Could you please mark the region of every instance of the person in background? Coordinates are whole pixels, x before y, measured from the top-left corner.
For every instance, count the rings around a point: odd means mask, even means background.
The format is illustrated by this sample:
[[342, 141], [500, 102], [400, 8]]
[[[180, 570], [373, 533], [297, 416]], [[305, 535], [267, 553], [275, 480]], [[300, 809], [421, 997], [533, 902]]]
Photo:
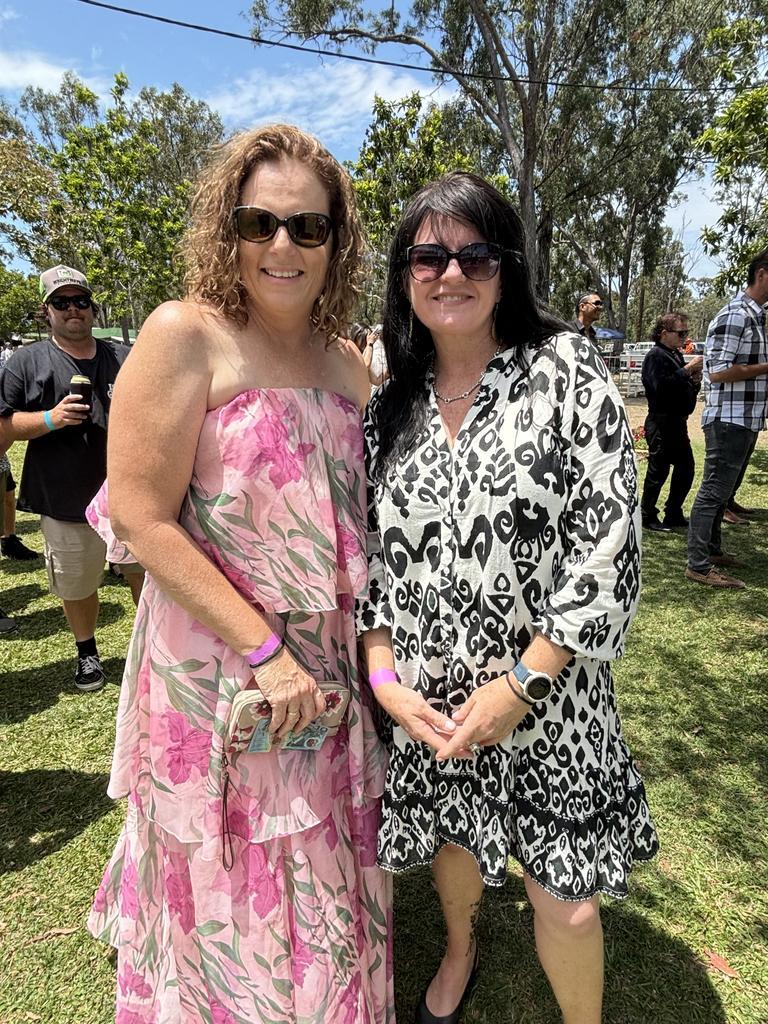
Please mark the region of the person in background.
[[15, 560], [24, 561], [33, 560], [39, 557], [38, 553], [26, 546], [16, 534], [16, 484], [9, 465], [8, 466], [4, 495], [4, 511], [5, 524], [0, 537], [0, 554]]
[[[104, 686], [105, 676], [94, 636], [99, 612], [98, 588], [102, 578], [107, 548], [87, 524], [84, 511], [106, 477], [107, 428], [112, 392], [117, 375], [130, 349], [92, 337], [95, 308], [88, 280], [78, 270], [60, 265], [41, 273], [40, 288], [44, 311], [52, 331], [49, 339], [22, 348], [0, 370], [0, 445], [27, 439], [17, 508], [40, 515], [50, 591], [62, 600], [64, 612], [76, 644], [75, 687], [80, 691], [94, 691]], [[90, 379], [93, 393], [89, 405], [76, 393], [70, 393], [73, 374]], [[141, 567], [134, 567], [132, 590], [136, 598], [141, 581]]]
[[382, 325], [378, 324], [369, 331], [363, 356], [365, 362], [368, 369], [372, 389], [378, 388], [388, 377], [388, 371], [385, 352], [381, 337]]
[[[18, 628], [17, 622], [0, 607], [0, 637], [6, 637], [16, 632]], [[0, 454], [0, 491], [5, 492], [6, 480], [10, 469], [8, 461], [4, 452]], [[4, 531], [4, 522], [5, 504], [0, 501], [0, 531]]]
[[[688, 526], [688, 521], [683, 512], [683, 506], [693, 482], [695, 466], [687, 425], [688, 418], [694, 411], [701, 384], [703, 356], [694, 356], [687, 364], [679, 348], [681, 339], [687, 337], [688, 323], [685, 314], [672, 312], [658, 318], [652, 332], [653, 348], [646, 354], [642, 368], [642, 381], [648, 403], [648, 412], [645, 422], [645, 435], [648, 445], [648, 466], [642, 494], [641, 505], [643, 527], [652, 531], [667, 532], [674, 528]], [[663, 524], [659, 518], [657, 503], [671, 469], [672, 473]]]
[[370, 401], [365, 417], [369, 490], [369, 586], [357, 616], [374, 696], [394, 723], [378, 861], [392, 872], [431, 863], [447, 929], [446, 953], [417, 1008], [417, 1024], [456, 1024], [482, 958], [473, 932], [484, 887], [504, 884], [509, 856], [520, 861], [533, 914], [538, 954], [567, 1024], [600, 1024], [604, 966], [599, 894], [625, 897], [632, 863], [655, 855], [657, 843], [641, 779], [623, 740], [609, 662], [620, 654], [638, 600], [640, 563], [636, 468], [631, 434], [620, 397], [595, 346], [536, 307], [520, 219], [509, 201], [476, 175], [455, 171], [423, 189], [409, 202], [391, 246], [383, 336], [391, 376]]
[[706, 449], [703, 478], [691, 512], [688, 536], [688, 565], [684, 573], [689, 580], [712, 587], [744, 589], [744, 581], [725, 572], [723, 568], [738, 567], [744, 564], [734, 555], [722, 550], [721, 525], [728, 501], [734, 496], [742, 482], [760, 431], [765, 430], [768, 411], [768, 349], [765, 306], [768, 301], [768, 249], [757, 254], [749, 263], [746, 288], [717, 313], [708, 328], [704, 366], [706, 389], [702, 420]]
[[578, 301], [576, 319], [569, 325], [573, 330], [595, 342], [596, 336], [594, 325], [602, 315], [604, 304], [602, 298], [598, 293], [593, 292], [584, 294]]

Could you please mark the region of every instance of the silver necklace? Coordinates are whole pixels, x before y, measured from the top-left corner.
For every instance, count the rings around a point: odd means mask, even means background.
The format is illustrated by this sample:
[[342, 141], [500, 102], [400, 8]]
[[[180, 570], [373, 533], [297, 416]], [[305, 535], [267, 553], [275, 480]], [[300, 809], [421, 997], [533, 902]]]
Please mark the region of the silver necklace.
[[[477, 381], [469, 388], [460, 394], [450, 397], [443, 396], [438, 390], [434, 373], [434, 358], [432, 367], [433, 373], [432, 387], [435, 398], [445, 404], [450, 404], [468, 397], [479, 388], [486, 372], [487, 366], [483, 369]], [[498, 345], [491, 359], [495, 358], [502, 352], [502, 347]]]

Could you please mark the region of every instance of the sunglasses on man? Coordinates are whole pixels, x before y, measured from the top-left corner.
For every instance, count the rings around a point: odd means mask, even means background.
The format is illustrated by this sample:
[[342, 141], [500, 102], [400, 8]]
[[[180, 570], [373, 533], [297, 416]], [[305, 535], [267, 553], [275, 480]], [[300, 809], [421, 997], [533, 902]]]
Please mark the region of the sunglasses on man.
[[405, 254], [409, 271], [414, 280], [424, 283], [437, 280], [444, 274], [451, 260], [456, 260], [463, 275], [470, 280], [483, 281], [493, 278], [498, 272], [503, 251], [499, 246], [493, 243], [478, 242], [469, 244], [457, 251], [450, 251], [440, 244], [419, 244], [408, 247]]
[[82, 311], [92, 307], [92, 300], [86, 296], [59, 296], [50, 298], [47, 304], [51, 306], [58, 311], [64, 311], [69, 309], [70, 305], [77, 309]]
[[320, 213], [300, 212], [283, 219], [264, 209], [251, 206], [238, 206], [233, 210], [239, 237], [244, 240], [256, 243], [263, 243], [273, 239], [280, 227], [285, 227], [291, 241], [298, 246], [306, 248], [320, 247], [327, 241], [332, 229], [332, 223], [329, 217]]

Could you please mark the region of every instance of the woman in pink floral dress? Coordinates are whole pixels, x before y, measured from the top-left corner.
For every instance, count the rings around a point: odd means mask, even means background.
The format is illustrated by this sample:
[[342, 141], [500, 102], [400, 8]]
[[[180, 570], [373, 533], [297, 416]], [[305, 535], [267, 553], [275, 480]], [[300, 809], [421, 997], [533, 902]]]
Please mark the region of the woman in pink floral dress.
[[[353, 345], [337, 338], [338, 324], [349, 320], [362, 242], [348, 177], [318, 142], [289, 126], [271, 126], [237, 136], [222, 148], [200, 183], [186, 244], [188, 299], [164, 304], [149, 317], [115, 389], [110, 427], [109, 500], [103, 490], [89, 512], [92, 525], [112, 540], [111, 556], [138, 559], [147, 569], [121, 693], [110, 796], [128, 798], [127, 822], [95, 898], [89, 928], [118, 950], [117, 1023], [129, 1024], [392, 1024], [394, 1017], [390, 940], [391, 888], [374, 859], [385, 763], [358, 674], [351, 607], [366, 585], [364, 482], [360, 412], [369, 392], [366, 367]], [[346, 724], [316, 752], [281, 750], [237, 755], [223, 772], [224, 732], [233, 696], [257, 684], [271, 705], [274, 732], [299, 732], [325, 708], [317, 682], [331, 679], [350, 689]], [[261, 667], [252, 668], [248, 656], [275, 633], [285, 645]]]

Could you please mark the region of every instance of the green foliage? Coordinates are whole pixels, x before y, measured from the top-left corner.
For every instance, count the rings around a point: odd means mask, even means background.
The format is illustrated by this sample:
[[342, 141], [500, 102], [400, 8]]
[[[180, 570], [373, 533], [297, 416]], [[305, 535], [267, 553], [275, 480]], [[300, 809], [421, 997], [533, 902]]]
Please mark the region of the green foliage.
[[12, 335], [21, 333], [28, 328], [40, 303], [38, 280], [35, 275], [27, 275], [0, 267], [0, 343], [10, 339]]
[[711, 32], [711, 45], [719, 57], [719, 73], [721, 81], [737, 86], [737, 93], [719, 113], [711, 126], [701, 133], [696, 143], [700, 152], [714, 161], [714, 179], [723, 213], [716, 223], [703, 229], [702, 238], [706, 251], [724, 260], [725, 265], [718, 279], [719, 284], [735, 287], [744, 283], [747, 265], [756, 252], [768, 247], [768, 85], [755, 83], [764, 78], [765, 59], [768, 54], [768, 2], [757, 0], [750, 16], [740, 18], [727, 27]]
[[[101, 112], [96, 95], [73, 75], [66, 75], [58, 93], [50, 94], [38, 89], [27, 90], [20, 105], [32, 129], [16, 121], [7, 125], [8, 145], [0, 149], [0, 212], [16, 218], [2, 226], [15, 251], [41, 269], [59, 261], [79, 268], [88, 276], [110, 321], [125, 317], [137, 328], [156, 304], [181, 294], [181, 270], [174, 253], [184, 226], [193, 182], [206, 149], [223, 136], [221, 120], [203, 103], [192, 99], [176, 84], [168, 93], [146, 88], [131, 100], [127, 76], [116, 74], [110, 104]], [[13, 168], [27, 165], [30, 195], [22, 193], [18, 175], [12, 180]], [[4, 204], [3, 183], [13, 181]]]
[[404, 206], [419, 188], [450, 170], [476, 170], [473, 159], [456, 147], [446, 130], [443, 110], [433, 104], [422, 114], [422, 100], [417, 92], [398, 102], [388, 103], [377, 96], [374, 102], [373, 119], [367, 131], [358, 159], [346, 166], [351, 174], [371, 250], [367, 289], [360, 312], [362, 322], [372, 323], [380, 318], [381, 293], [390, 243]]

